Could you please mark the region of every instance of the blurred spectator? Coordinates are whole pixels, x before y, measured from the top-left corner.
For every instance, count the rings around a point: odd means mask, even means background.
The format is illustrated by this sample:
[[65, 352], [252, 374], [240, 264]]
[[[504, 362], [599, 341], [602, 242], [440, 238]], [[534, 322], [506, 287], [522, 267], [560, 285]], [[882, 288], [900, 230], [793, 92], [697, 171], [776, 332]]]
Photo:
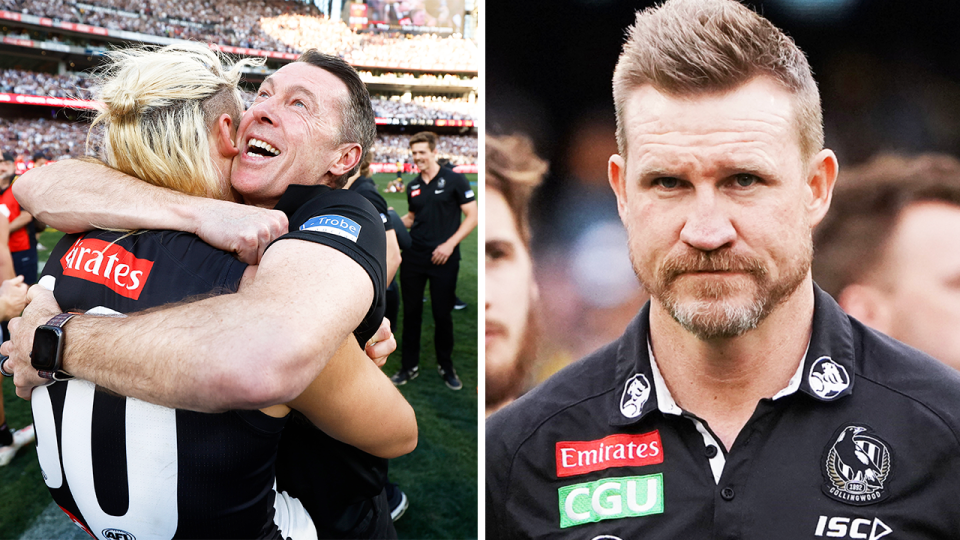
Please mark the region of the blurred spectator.
[[486, 189], [485, 214], [485, 321], [486, 335], [485, 339], [486, 415], [491, 414], [520, 396], [530, 384], [530, 370], [536, 359], [538, 345], [535, 303], [538, 297], [537, 286], [533, 278], [533, 267], [529, 249], [528, 207], [531, 193], [542, 180], [548, 165], [535, 155], [531, 141], [524, 136], [487, 136], [485, 140], [486, 162], [484, 180]]
[[857, 169], [841, 171], [829, 213], [815, 232], [814, 280], [836, 299], [845, 311], [871, 327], [929, 354], [960, 370], [960, 222], [960, 160], [943, 154], [927, 154], [916, 157], [881, 155]]

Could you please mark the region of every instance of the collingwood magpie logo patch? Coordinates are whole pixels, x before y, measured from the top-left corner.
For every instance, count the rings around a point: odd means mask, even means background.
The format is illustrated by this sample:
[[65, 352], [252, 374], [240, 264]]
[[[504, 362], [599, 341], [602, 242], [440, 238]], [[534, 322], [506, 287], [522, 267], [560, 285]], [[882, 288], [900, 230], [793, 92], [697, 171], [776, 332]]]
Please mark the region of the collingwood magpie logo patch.
[[832, 498], [845, 503], [860, 506], [871, 504], [881, 501], [888, 496], [888, 481], [892, 467], [892, 457], [888, 444], [875, 434], [873, 429], [864, 424], [846, 424], [835, 433], [825, 449], [823, 457], [823, 473], [824, 477], [823, 492]]
[[808, 377], [808, 383], [812, 391], [822, 399], [831, 400], [837, 397], [850, 386], [850, 378], [845, 368], [827, 356], [822, 356], [815, 361], [811, 367]]
[[442, 189], [441, 190], [445, 187], [445, 180], [444, 178], [440, 178], [438, 184], [438, 189]]
[[641, 414], [642, 410], [650, 395], [650, 384], [645, 375], [638, 373], [628, 380], [625, 385], [620, 404], [620, 410], [623, 415], [628, 418], [636, 418]]

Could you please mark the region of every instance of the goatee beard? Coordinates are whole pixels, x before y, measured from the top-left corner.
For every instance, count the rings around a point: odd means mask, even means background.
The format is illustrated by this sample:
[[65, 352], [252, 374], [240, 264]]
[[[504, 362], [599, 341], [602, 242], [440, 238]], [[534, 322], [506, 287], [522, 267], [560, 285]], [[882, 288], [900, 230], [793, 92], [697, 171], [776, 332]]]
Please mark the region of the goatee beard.
[[[808, 242], [805, 249], [791, 264], [785, 265], [783, 278], [776, 282], [770, 282], [768, 267], [759, 259], [736, 254], [727, 249], [708, 252], [694, 251], [665, 259], [656, 270], [654, 278], [649, 284], [637, 273], [644, 286], [677, 323], [700, 340], [708, 340], [737, 337], [757, 327], [772, 311], [798, 288], [808, 274], [812, 257], [812, 245]], [[739, 278], [710, 280], [697, 286], [694, 290], [677, 281], [685, 274], [697, 272], [732, 272], [742, 274]], [[682, 296], [694, 297], [683, 301]], [[635, 261], [635, 269], [640, 270]]]

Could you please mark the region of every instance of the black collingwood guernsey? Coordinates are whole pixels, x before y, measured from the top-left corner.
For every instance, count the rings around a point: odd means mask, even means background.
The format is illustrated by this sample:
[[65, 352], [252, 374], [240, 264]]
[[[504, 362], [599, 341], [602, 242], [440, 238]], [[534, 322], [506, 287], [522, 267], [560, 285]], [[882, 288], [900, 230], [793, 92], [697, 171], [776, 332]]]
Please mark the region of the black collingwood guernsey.
[[[287, 419], [270, 417], [258, 411], [232, 411], [216, 415], [167, 408], [97, 390], [89, 381], [73, 380], [35, 389], [31, 400], [37, 436], [38, 456], [46, 483], [55, 501], [82, 528], [96, 538], [279, 538], [290, 534], [275, 523], [274, 463], [279, 436]], [[246, 265], [188, 234], [170, 231], [152, 231], [123, 237], [117, 232], [96, 231], [83, 235], [66, 235], [52, 252], [40, 283], [53, 290], [59, 305], [67, 311], [90, 311], [105, 314], [138, 311], [201, 294], [236, 291]]]

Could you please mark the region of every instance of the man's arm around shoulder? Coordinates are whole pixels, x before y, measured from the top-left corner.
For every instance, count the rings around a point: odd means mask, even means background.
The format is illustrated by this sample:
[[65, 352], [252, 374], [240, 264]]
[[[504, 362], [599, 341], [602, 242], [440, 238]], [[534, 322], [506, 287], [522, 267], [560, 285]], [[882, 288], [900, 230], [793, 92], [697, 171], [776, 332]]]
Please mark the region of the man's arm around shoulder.
[[236, 253], [245, 262], [255, 264], [269, 242], [286, 232], [287, 222], [284, 213], [210, 198], [194, 197], [152, 185], [93, 160], [73, 158], [28, 171], [13, 184], [14, 195], [25, 210], [48, 225], [68, 233], [82, 232], [96, 228], [133, 229], [172, 229], [196, 234], [208, 243], [223, 250]]

